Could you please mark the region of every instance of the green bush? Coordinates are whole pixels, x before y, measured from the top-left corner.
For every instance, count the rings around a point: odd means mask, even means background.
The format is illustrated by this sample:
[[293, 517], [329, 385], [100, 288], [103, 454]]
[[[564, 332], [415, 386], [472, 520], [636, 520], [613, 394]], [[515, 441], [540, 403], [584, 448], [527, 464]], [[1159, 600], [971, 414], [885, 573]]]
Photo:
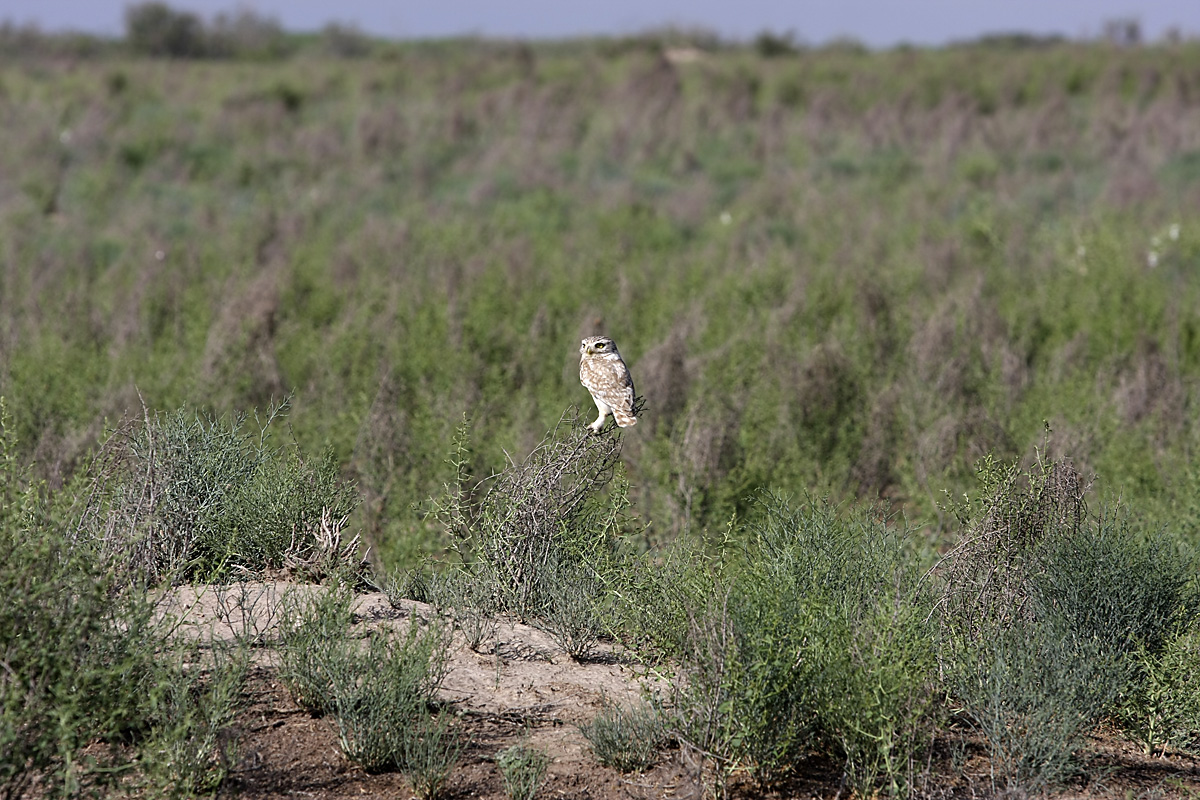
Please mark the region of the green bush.
[[[1043, 461], [1028, 473], [987, 460], [982, 464], [983, 491], [979, 503], [959, 508], [964, 527], [961, 543], [949, 554], [941, 607], [946, 630], [943, 667], [956, 694], [988, 744], [998, 789], [1035, 792], [1058, 787], [1079, 766], [1078, 753], [1097, 724], [1136, 697], [1162, 696], [1173, 691], [1163, 687], [1158, 655], [1176, 642], [1177, 632], [1195, 624], [1199, 609], [1194, 564], [1164, 534], [1140, 535], [1127, 515], [1088, 515], [1083, 484], [1071, 465], [1062, 461]], [[1163, 727], [1158, 702], [1129, 718], [1153, 742], [1153, 726]], [[1186, 708], [1188, 690], [1180, 686], [1179, 702]], [[1187, 652], [1172, 648], [1169, 660]]]
[[1153, 653], [1141, 647], [1136, 655], [1135, 666], [1139, 679], [1126, 687], [1117, 704], [1116, 717], [1122, 729], [1150, 755], [1156, 750], [1164, 754], [1169, 747], [1195, 753], [1200, 750], [1200, 630], [1194, 629], [1171, 638], [1160, 651]]
[[176, 11], [164, 2], [145, 2], [129, 6], [126, 10], [126, 33], [129, 44], [135, 52], [151, 56], [194, 57], [206, 54], [205, 32], [202, 20], [192, 13]]
[[510, 800], [532, 800], [544, 777], [549, 763], [549, 757], [543, 752], [524, 744], [517, 744], [499, 752], [496, 756], [496, 762], [502, 774], [505, 793]]
[[181, 409], [173, 413], [150, 415], [113, 433], [100, 451], [95, 484], [83, 522], [101, 546], [115, 552], [146, 580], [219, 580], [235, 573], [242, 578], [284, 568], [305, 579], [320, 579], [336, 573], [362, 571], [357, 536], [344, 542], [343, 529], [358, 500], [353, 486], [343, 481], [331, 453], [315, 464], [305, 459], [297, 448], [277, 448], [270, 443], [270, 426], [286, 412], [287, 404], [274, 407], [252, 434], [246, 431], [247, 416], [213, 418]]
[[[135, 767], [131, 780], [183, 793], [214, 790], [226, 776], [233, 744], [227, 731], [238, 701], [245, 662], [241, 651], [217, 652], [209, 662], [194, 651], [176, 654], [167, 637], [170, 621], [156, 622], [152, 600], [125, 579], [124, 567], [79, 534], [78, 525], [38, 485], [26, 485], [11, 456], [15, 444], [4, 404], [0, 399], [0, 592], [6, 598], [0, 607], [0, 710], [0, 797], [22, 797], [35, 782], [40, 790], [68, 794], [96, 790]], [[85, 754], [84, 747], [95, 742], [108, 747]]]
[[994, 632], [964, 659], [954, 690], [964, 703], [966, 713], [983, 736], [991, 759], [994, 789], [1034, 793], [1055, 788], [1078, 769], [1077, 753], [1124, 683], [1125, 674], [1099, 643], [1080, 638], [1060, 619], [1022, 621], [1007, 629]]
[[652, 706], [645, 704], [624, 709], [606, 700], [603, 709], [590, 721], [578, 726], [600, 763], [623, 772], [644, 771], [655, 763], [668, 738], [665, 722], [660, 712]]
[[352, 622], [351, 607], [354, 595], [349, 585], [340, 583], [326, 591], [314, 590], [311, 594], [297, 590], [285, 596], [281, 605], [279, 627], [279, 675], [295, 702], [315, 715], [322, 715], [333, 710], [333, 688], [337, 672], [348, 669], [352, 660], [348, 652], [347, 636]]
[[447, 671], [450, 633], [437, 618], [424, 628], [415, 617], [404, 634], [386, 629], [372, 632], [365, 643], [351, 635], [353, 591], [347, 584], [340, 584], [328, 590], [318, 589], [285, 598], [280, 623], [280, 676], [297, 703], [318, 715], [331, 715], [341, 747], [346, 756], [369, 771], [400, 770], [406, 773], [423, 797], [437, 796], [463, 745], [449, 727], [448, 714], [432, 719], [427, 711]]
[[785, 775], [795, 763], [816, 749], [844, 763], [846, 776], [858, 790], [904, 794], [911, 785], [916, 758], [929, 741], [934, 722], [935, 638], [929, 619], [932, 602], [920, 585], [916, 563], [905, 547], [905, 535], [869, 508], [843, 513], [819, 501], [793, 507], [788, 501], [769, 495], [763, 497], [761, 514], [750, 526], [741, 561], [722, 578], [728, 588], [691, 620], [693, 647], [685, 654], [683, 679], [675, 689], [680, 741], [718, 757], [720, 769], [747, 768], [762, 781]]
[[[434, 724], [429, 723], [427, 708], [445, 675], [448, 643], [447, 633], [437, 622], [423, 632], [415, 619], [403, 639], [383, 632], [370, 638], [365, 651], [357, 651], [357, 642], [347, 641], [331, 666], [331, 709], [343, 752], [352, 760], [370, 771], [390, 769], [408, 770], [413, 763], [421, 766], [422, 774], [431, 779], [438, 773], [444, 774], [457, 758], [458, 746], [446, 726], [449, 716]], [[445, 769], [436, 769], [430, 758], [438, 755]]]
[[140, 746], [140, 767], [148, 784], [169, 796], [190, 797], [216, 791], [236, 762], [238, 742], [231, 732], [231, 726], [239, 705], [249, 662], [245, 648], [227, 650], [215, 644], [210, 665], [205, 665], [205, 656], [197, 650], [181, 653], [178, 661], [163, 665], [147, 695], [146, 706], [149, 729]]

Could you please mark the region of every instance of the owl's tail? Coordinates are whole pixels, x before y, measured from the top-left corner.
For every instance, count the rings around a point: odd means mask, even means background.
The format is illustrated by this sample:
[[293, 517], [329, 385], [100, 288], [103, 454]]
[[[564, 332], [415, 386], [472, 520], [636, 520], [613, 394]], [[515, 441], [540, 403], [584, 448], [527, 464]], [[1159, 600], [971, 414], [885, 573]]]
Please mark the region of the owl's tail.
[[638, 419], [631, 414], [623, 410], [614, 409], [612, 412], [618, 426], [623, 428], [635, 426]]

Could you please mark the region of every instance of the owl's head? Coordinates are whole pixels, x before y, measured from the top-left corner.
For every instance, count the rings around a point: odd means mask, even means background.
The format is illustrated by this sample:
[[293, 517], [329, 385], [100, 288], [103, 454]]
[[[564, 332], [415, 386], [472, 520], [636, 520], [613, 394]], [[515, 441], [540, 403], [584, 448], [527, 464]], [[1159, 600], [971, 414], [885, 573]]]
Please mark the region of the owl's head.
[[604, 336], [592, 336], [582, 340], [580, 348], [581, 355], [586, 356], [592, 356], [612, 354], [619, 356], [617, 348], [614, 341], [608, 337]]

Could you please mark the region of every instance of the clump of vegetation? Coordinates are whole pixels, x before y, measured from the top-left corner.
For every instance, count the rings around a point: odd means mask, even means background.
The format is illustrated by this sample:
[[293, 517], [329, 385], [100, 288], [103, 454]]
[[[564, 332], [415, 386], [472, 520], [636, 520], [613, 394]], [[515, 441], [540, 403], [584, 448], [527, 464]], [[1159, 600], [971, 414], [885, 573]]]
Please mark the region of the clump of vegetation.
[[511, 461], [504, 470], [485, 481], [468, 486], [468, 429], [465, 422], [459, 427], [450, 461], [457, 475], [432, 509], [468, 574], [483, 587], [491, 607], [525, 619], [538, 616], [571, 655], [584, 655], [599, 635], [596, 610], [602, 595], [601, 576], [614, 565], [628, 501], [627, 490], [621, 486], [606, 499], [599, 494], [615, 476], [623, 438], [612, 428], [597, 435], [589, 430], [575, 408], [562, 417], [557, 427], [521, 462]]
[[281, 619], [280, 646], [280, 676], [298, 704], [318, 715], [330, 715], [337, 731], [339, 743], [346, 756], [369, 771], [400, 770], [408, 776], [422, 797], [437, 797], [461, 751], [462, 743], [450, 727], [450, 714], [431, 716], [428, 710], [446, 673], [450, 632], [436, 619], [423, 628], [415, 617], [405, 633], [386, 629], [372, 633], [364, 644], [351, 635], [353, 589], [343, 583], [328, 590], [319, 589], [287, 597]]
[[844, 765], [846, 777], [858, 790], [902, 794], [911, 787], [919, 754], [929, 743], [936, 721], [936, 633], [929, 620], [932, 602], [901, 532], [867, 508], [844, 513], [820, 500], [795, 506], [784, 498], [765, 495], [759, 516], [747, 526], [745, 543], [718, 582], [722, 589], [689, 622], [691, 645], [684, 655], [684, 674], [676, 689], [677, 728], [682, 745], [715, 758], [720, 775], [746, 768], [760, 781], [779, 779], [809, 752], [824, 752]]
[[[248, 665], [245, 648], [226, 649], [216, 644], [208, 656], [197, 649], [182, 653], [156, 676], [156, 682], [148, 688], [147, 705], [149, 730], [141, 746], [141, 767], [148, 785], [181, 796], [188, 796], [216, 792], [237, 762], [238, 740], [233, 731], [234, 717], [240, 709]], [[211, 665], [204, 666], [211, 657]]]
[[[16, 442], [4, 401], [0, 398], [0, 591], [0, 658], [6, 666], [0, 675], [0, 798], [21, 797], [33, 786], [66, 794], [100, 789], [108, 782], [126, 773], [134, 783], [208, 793], [220, 785], [229, 770], [236, 743], [227, 730], [238, 704], [245, 667], [243, 650], [215, 651], [203, 658], [193, 650], [180, 648], [168, 637], [170, 621], [156, 619], [152, 600], [139, 587], [124, 580], [120, 562], [88, 541], [77, 539], [69, 508], [37, 483], [30, 483], [14, 457]], [[98, 743], [103, 749], [84, 756], [83, 746]]]
[[549, 757], [543, 752], [525, 744], [517, 744], [499, 752], [496, 756], [496, 762], [502, 774], [505, 794], [511, 800], [532, 800], [542, 782], [549, 764]]
[[580, 729], [601, 764], [626, 772], [644, 771], [655, 763], [669, 738], [665, 722], [659, 710], [648, 704], [639, 705], [623, 708], [607, 700], [601, 711], [591, 721], [580, 725]]
[[194, 13], [176, 10], [163, 2], [143, 2], [127, 7], [125, 14], [127, 44], [138, 55], [178, 58], [224, 57], [257, 58], [279, 58], [295, 49], [278, 21], [260, 16], [244, 8], [231, 16], [220, 14], [208, 24]]
[[1193, 624], [1189, 630], [1169, 638], [1161, 650], [1155, 654], [1144, 647], [1139, 649], [1134, 667], [1136, 679], [1125, 686], [1117, 702], [1116, 717], [1124, 731], [1149, 754], [1158, 753], [1165, 755], [1169, 748], [1192, 753], [1200, 752], [1200, 626]]
[[[1164, 686], [1155, 672], [1161, 654], [1183, 655], [1181, 632], [1195, 629], [1200, 613], [1194, 565], [1164, 534], [1138, 534], [1127, 515], [1089, 516], [1079, 475], [1066, 461], [1040, 461], [1031, 473], [987, 459], [980, 465], [981, 500], [957, 509], [964, 526], [961, 543], [947, 556], [941, 610], [948, 634], [944, 649], [952, 689], [965, 703], [965, 712], [988, 742], [998, 789], [1037, 792], [1059, 785], [1079, 766], [1075, 757], [1096, 725], [1121, 707], [1121, 697], [1157, 695], [1131, 722], [1141, 720], [1146, 740], [1155, 742], [1154, 727], [1163, 735], [1166, 718], [1157, 713], [1168, 694], [1180, 710], [1195, 706], [1186, 684]], [[1166, 725], [1176, 737], [1189, 713], [1185, 710]]]
[[319, 580], [332, 575], [361, 573], [365, 567], [358, 536], [345, 539], [343, 531], [358, 499], [352, 485], [344, 481], [330, 452], [316, 464], [306, 460], [297, 448], [274, 447], [270, 440], [270, 426], [286, 412], [286, 403], [273, 408], [252, 435], [246, 429], [247, 415], [215, 418], [183, 409], [127, 423], [109, 436], [95, 462], [88, 503], [79, 522], [77, 535], [114, 554], [143, 580], [216, 581], [235, 573], [241, 577], [286, 570], [303, 578]]

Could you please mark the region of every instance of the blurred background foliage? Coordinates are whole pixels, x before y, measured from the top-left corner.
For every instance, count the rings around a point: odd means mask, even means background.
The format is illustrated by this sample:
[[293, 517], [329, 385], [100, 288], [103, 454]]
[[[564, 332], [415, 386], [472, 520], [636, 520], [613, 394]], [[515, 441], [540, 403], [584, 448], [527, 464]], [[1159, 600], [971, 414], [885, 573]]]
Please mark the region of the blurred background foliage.
[[1066, 459], [1141, 516], [1196, 541], [1196, 408], [1200, 358], [1200, 52], [1196, 41], [1134, 46], [1007, 37], [942, 48], [871, 51], [842, 42], [814, 49], [768, 34], [745, 46], [686, 31], [550, 43], [376, 41], [345, 27], [297, 36], [249, 12], [208, 21], [152, 4], [132, 7], [122, 42], [0, 28], [0, 393], [7, 398], [22, 461], [53, 489], [71, 479], [109, 428], [128, 415], [184, 406], [218, 416], [292, 400], [285, 426], [306, 452], [328, 452], [363, 498], [353, 520], [386, 565], [406, 565], [445, 546], [423, 511], [455, 473], [445, 462], [457, 422], [471, 420], [470, 471], [480, 478], [527, 454], [569, 405], [591, 403], [577, 379], [577, 340], [600, 331], [615, 337], [648, 404], [641, 426], [625, 433], [623, 464], [649, 545], [725, 527], [764, 488], [891, 502], [937, 544], [955, 524], [942, 501], [974, 488], [974, 465], [986, 452], [1031, 463], [1037, 447]]

